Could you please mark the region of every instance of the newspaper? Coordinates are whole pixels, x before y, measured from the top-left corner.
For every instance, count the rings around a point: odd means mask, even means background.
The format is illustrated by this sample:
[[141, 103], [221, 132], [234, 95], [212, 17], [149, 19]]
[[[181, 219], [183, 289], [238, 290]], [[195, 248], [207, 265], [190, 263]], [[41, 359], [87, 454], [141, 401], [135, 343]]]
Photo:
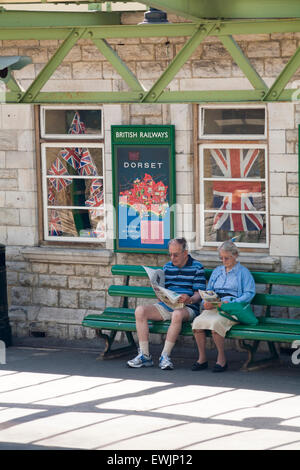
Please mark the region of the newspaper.
[[218, 295], [218, 294], [211, 290], [207, 290], [207, 291], [198, 289], [198, 291], [202, 299], [206, 302], [208, 302], [214, 305], [214, 306], [218, 306], [221, 301], [221, 300]]
[[143, 266], [149, 278], [152, 287], [158, 299], [172, 309], [182, 308], [186, 305], [182, 302], [178, 302], [181, 295], [169, 289], [165, 288], [165, 275], [163, 269], [154, 269], [144, 266]]

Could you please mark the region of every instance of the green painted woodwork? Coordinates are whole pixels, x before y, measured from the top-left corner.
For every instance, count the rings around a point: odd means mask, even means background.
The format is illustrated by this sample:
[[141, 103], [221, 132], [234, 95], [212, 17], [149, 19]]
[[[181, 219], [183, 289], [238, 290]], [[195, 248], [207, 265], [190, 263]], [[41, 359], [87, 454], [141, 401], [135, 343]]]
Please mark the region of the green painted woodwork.
[[[258, 325], [253, 326], [241, 325], [241, 324], [233, 326], [231, 330], [226, 334], [226, 338], [231, 338], [253, 340], [260, 340], [286, 342], [292, 342], [300, 339], [300, 320], [289, 321], [289, 319], [285, 319], [281, 324], [272, 318], [266, 322], [265, 319], [261, 319]], [[82, 322], [82, 326], [99, 329], [100, 328], [111, 330], [136, 332], [136, 327], [134, 313], [134, 309], [117, 308], [109, 307], [100, 315], [95, 314], [87, 315]], [[149, 331], [156, 334], [166, 334], [170, 325], [169, 321], [160, 322], [148, 321]], [[190, 322], [183, 323], [180, 335], [189, 336], [193, 335]]]
[[[251, 271], [255, 281], [258, 284], [275, 284], [296, 286], [300, 286], [300, 274], [288, 273], [267, 272]], [[111, 271], [113, 275], [122, 276], [127, 276], [148, 277], [142, 265], [128, 265], [116, 264], [111, 267]], [[205, 269], [206, 280], [208, 279], [213, 269]], [[160, 267], [150, 266], [151, 268], [156, 269], [161, 269]]]
[[[257, 293], [251, 304], [266, 306], [265, 315], [260, 317], [258, 325], [252, 326], [240, 324], [235, 325], [227, 332], [226, 337], [239, 340], [241, 347], [248, 351], [248, 358], [243, 366], [246, 371], [271, 364], [279, 359], [278, 353], [273, 342], [286, 342], [291, 343], [296, 340], [300, 340], [300, 319], [272, 318], [270, 314], [271, 306], [300, 307], [300, 296], [271, 294], [272, 285], [289, 285], [300, 286], [300, 274], [259, 272], [251, 272], [257, 284], [261, 283], [269, 286], [267, 294]], [[113, 265], [111, 271], [113, 275], [126, 276], [126, 285], [111, 285], [108, 290], [109, 295], [123, 297], [123, 307], [108, 307], [100, 314], [92, 314], [85, 316], [81, 324], [85, 327], [94, 328], [99, 336], [105, 340], [106, 348], [101, 354], [101, 358], [119, 356], [130, 351], [137, 350], [132, 333], [137, 331], [133, 307], [128, 309], [128, 298], [134, 297], [149, 298], [156, 298], [151, 286], [129, 286], [130, 278], [147, 276], [142, 266], [138, 265]], [[170, 321], [148, 321], [149, 333], [166, 334], [170, 325]], [[112, 348], [117, 331], [125, 331], [129, 345], [116, 350]], [[258, 361], [254, 359], [260, 341], [267, 341], [270, 355], [266, 358]], [[180, 334], [186, 336], [193, 336], [190, 322], [183, 322]], [[207, 280], [212, 270], [204, 270]], [[101, 330], [107, 330], [111, 332], [109, 336]], [[251, 344], [245, 342], [251, 340]]]

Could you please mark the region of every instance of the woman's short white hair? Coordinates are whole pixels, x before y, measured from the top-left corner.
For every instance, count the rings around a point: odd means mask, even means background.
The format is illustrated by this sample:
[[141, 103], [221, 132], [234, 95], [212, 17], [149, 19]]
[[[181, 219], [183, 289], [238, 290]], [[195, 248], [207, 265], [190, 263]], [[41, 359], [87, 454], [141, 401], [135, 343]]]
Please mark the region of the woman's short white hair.
[[221, 250], [222, 251], [223, 251], [231, 253], [233, 256], [237, 256], [239, 255], [239, 251], [237, 247], [232, 240], [228, 240], [224, 242], [223, 242], [221, 246], [218, 248], [219, 254]]

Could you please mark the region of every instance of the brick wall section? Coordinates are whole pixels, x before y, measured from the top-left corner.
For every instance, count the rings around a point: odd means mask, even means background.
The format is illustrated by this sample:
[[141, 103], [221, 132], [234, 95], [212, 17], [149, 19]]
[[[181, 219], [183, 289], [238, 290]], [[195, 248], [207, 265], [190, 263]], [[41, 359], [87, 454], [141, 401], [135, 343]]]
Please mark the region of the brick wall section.
[[[107, 305], [118, 305], [119, 299], [107, 297], [107, 287], [113, 282], [121, 282], [121, 279], [111, 279], [110, 264], [119, 263], [161, 265], [168, 259], [164, 256], [144, 255], [112, 254], [109, 262], [97, 265], [86, 263], [56, 263], [47, 258], [43, 261], [33, 261], [25, 257], [23, 247], [35, 247], [38, 242], [37, 219], [36, 166], [34, 136], [33, 110], [29, 105], [13, 106], [2, 103], [0, 110], [0, 242], [7, 246], [7, 269], [10, 316], [13, 332], [17, 336], [28, 335], [33, 331], [46, 331], [48, 336], [73, 339], [94, 336], [94, 332], [80, 327], [84, 315], [93, 311], [99, 312]], [[291, 103], [268, 104], [269, 130], [269, 184], [270, 206], [270, 254], [280, 260], [280, 270], [300, 272], [298, 253], [299, 222], [298, 217], [298, 125], [300, 121], [300, 105]], [[104, 105], [105, 127], [106, 202], [112, 204], [112, 186], [110, 132], [110, 124], [176, 124], [176, 167], [177, 203], [190, 205], [191, 210], [178, 220], [178, 237], [193, 232], [193, 126], [191, 105], [132, 104], [132, 105]], [[216, 37], [210, 37], [201, 45], [168, 86], [171, 90], [222, 89], [251, 88], [248, 83]], [[81, 40], [68, 55], [43, 90], [83, 90], [114, 91], [128, 88], [91, 42]], [[185, 37], [167, 38], [116, 39], [109, 42], [146, 87], [150, 87], [186, 42]], [[235, 38], [267, 83], [271, 84], [300, 43], [300, 34], [268, 34], [242, 36]], [[0, 41], [0, 55], [30, 55], [34, 63], [15, 73], [25, 90], [58, 47], [58, 41]], [[136, 24], [142, 20], [143, 15], [123, 15], [124, 24]], [[113, 242], [109, 240], [105, 248], [112, 250]], [[109, 219], [109, 230], [112, 231], [112, 219]], [[300, 77], [300, 70], [294, 79]], [[174, 23], [177, 17], [170, 18]], [[152, 340], [161, 341], [156, 337]]]

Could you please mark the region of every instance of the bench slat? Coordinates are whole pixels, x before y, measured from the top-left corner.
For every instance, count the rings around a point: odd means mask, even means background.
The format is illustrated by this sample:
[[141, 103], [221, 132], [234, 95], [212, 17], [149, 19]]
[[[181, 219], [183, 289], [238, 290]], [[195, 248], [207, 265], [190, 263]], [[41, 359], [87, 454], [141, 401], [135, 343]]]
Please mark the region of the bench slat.
[[[226, 336], [228, 338], [264, 340], [269, 341], [291, 342], [300, 338], [300, 320], [284, 318], [267, 318], [261, 317], [258, 325], [251, 326], [239, 324], [233, 326]], [[83, 326], [100, 329], [118, 330], [136, 332], [134, 309], [108, 307], [102, 314], [91, 314], [86, 316], [82, 322]], [[148, 321], [150, 333], [158, 333], [163, 334], [167, 332], [170, 322], [168, 321], [160, 322]], [[191, 324], [188, 322], [184, 322], [180, 335], [191, 336], [192, 334]]]
[[[267, 306], [292, 307], [300, 308], [300, 296], [292, 295], [265, 294], [264, 294], [260, 293], [255, 295], [255, 296], [251, 303], [255, 305]], [[152, 288], [147, 286], [132, 286], [114, 285], [109, 287], [108, 292], [110, 296], [132, 297], [141, 298], [157, 298]]]
[[[261, 272], [251, 271], [251, 275], [252, 274], [256, 283], [261, 284], [274, 284], [283, 285], [300, 286], [300, 274], [296, 273], [287, 273]], [[141, 265], [115, 265], [110, 269], [113, 275], [123, 276], [127, 276], [148, 277], [144, 269]], [[205, 274], [207, 279], [208, 279], [213, 269], [205, 269]], [[154, 269], [160, 269], [162, 268], [150, 266]]]

